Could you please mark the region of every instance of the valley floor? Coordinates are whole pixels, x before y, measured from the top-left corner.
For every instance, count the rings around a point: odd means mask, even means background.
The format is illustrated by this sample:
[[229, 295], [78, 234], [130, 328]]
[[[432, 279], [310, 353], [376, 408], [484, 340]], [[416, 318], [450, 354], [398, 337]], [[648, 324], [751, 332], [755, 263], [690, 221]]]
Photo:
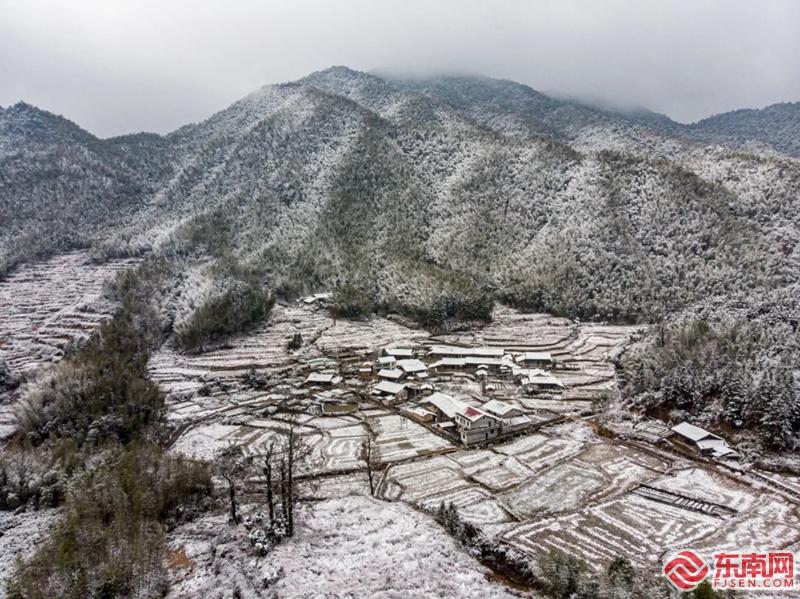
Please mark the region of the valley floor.
[[[174, 430], [170, 451], [198, 459], [213, 460], [216, 453], [234, 443], [257, 458], [292, 425], [311, 451], [302, 467], [297, 535], [263, 558], [255, 555], [243, 526], [229, 526], [224, 511], [210, 513], [169, 533], [171, 597], [223, 597], [238, 587], [242, 597], [321, 597], [508, 596], [516, 592], [497, 582], [425, 512], [451, 502], [462, 517], [478, 526], [487, 536], [532, 558], [545, 549], [559, 548], [600, 568], [619, 555], [642, 567], [652, 567], [670, 550], [693, 548], [702, 552], [747, 547], [800, 550], [800, 481], [796, 478], [740, 469], [675, 451], [657, 424], [623, 421], [607, 429], [594, 417], [619, 391], [613, 360], [640, 328], [582, 324], [544, 314], [524, 314], [499, 306], [490, 325], [439, 337], [396, 319], [374, 317], [362, 322], [333, 320], [323, 308], [298, 303], [277, 306], [266, 324], [202, 354], [186, 355], [167, 344], [150, 359], [150, 375], [167, 394], [167, 417]], [[467, 448], [435, 425], [410, 417], [425, 396], [383, 402], [373, 392], [377, 376], [359, 377], [359, 367], [376, 359], [386, 347], [412, 348], [423, 359], [434, 344], [496, 347], [515, 352], [551, 352], [560, 366], [551, 372], [563, 385], [562, 390], [525, 393], [510, 377], [492, 372], [483, 380], [471, 372], [434, 372], [424, 383], [479, 409], [491, 399], [503, 400], [529, 418], [532, 426], [511, 438]], [[4, 355], [21, 374], [58, 358], [67, 340], [84, 336], [98, 318], [112, 309], [101, 298], [101, 279], [123, 265], [94, 266], [71, 254], [33, 267], [0, 284], [0, 294], [12, 307], [0, 316]], [[361, 450], [363, 441], [372, 434], [380, 464], [377, 498], [370, 497]], [[261, 480], [256, 474], [244, 482], [242, 494], [244, 513], [255, 513], [261, 504]], [[50, 514], [5, 514], [8, 530], [50, 522]], [[309, 373], [340, 372], [343, 381], [327, 389], [306, 383]], [[0, 536], [2, 547], [23, 548], [20, 535]], [[286, 344], [300, 332], [303, 346], [291, 351]], [[48, 297], [47, 306], [38, 307], [36, 297]], [[75, 281], [67, 287], [59, 283], [67, 276]], [[641, 425], [650, 432], [630, 435]]]

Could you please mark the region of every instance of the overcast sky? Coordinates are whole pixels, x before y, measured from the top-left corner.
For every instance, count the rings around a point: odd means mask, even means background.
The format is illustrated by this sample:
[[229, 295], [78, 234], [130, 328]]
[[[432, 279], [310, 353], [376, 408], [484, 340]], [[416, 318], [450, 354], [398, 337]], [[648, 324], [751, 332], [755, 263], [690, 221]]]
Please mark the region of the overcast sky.
[[144, 130], [166, 132], [206, 117], [263, 84], [290, 80], [337, 63], [363, 70], [393, 70], [407, 72], [470, 72], [517, 80], [547, 93], [588, 98], [618, 105], [647, 107], [684, 122], [740, 107], [761, 107], [775, 102], [800, 100], [800, 0], [485, 0], [284, 0], [0, 0], [0, 106], [23, 100], [67, 117], [100, 136]]

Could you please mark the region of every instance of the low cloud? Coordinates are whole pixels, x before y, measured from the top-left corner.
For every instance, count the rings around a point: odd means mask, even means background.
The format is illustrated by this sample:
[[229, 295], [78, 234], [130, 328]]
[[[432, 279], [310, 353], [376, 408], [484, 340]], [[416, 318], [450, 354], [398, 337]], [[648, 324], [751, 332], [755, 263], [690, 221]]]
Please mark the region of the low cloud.
[[775, 102], [800, 100], [800, 1], [707, 0], [695, 2], [579, 1], [373, 0], [304, 0], [261, 2], [246, 0], [173, 0], [164, 3], [151, 0], [0, 0], [0, 106], [23, 100], [64, 115], [102, 137], [145, 129], [164, 133], [186, 123], [200, 120], [263, 84], [291, 80], [336, 63], [359, 69], [419, 74], [448, 72], [477, 73], [516, 80], [553, 95], [585, 98], [617, 106], [650, 108], [684, 122], [740, 107], [761, 107]]

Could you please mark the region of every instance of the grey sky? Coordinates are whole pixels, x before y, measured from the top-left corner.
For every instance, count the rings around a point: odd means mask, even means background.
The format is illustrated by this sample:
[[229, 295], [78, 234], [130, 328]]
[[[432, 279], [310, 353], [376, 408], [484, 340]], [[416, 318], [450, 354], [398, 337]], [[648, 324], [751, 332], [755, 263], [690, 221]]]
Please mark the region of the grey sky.
[[291, 80], [336, 63], [363, 70], [393, 70], [407, 72], [473, 72], [520, 81], [546, 93], [584, 97], [625, 106], [644, 106], [685, 122], [739, 107], [761, 107], [778, 101], [800, 101], [800, 0], [535, 0], [523, 1], [485, 0], [283, 0], [0, 0], [0, 106], [23, 100], [65, 116], [100, 136], [143, 130], [163, 132], [206, 117], [263, 84]]

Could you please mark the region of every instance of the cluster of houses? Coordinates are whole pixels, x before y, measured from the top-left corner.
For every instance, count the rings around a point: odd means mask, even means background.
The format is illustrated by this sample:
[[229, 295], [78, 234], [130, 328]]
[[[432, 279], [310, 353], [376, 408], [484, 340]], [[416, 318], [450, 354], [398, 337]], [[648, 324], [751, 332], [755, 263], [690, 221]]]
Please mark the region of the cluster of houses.
[[403, 409], [407, 416], [413, 419], [439, 428], [441, 432], [457, 438], [465, 444], [479, 443], [525, 430], [532, 422], [519, 408], [495, 399], [477, 407], [440, 392], [435, 392], [430, 380], [431, 375], [452, 372], [469, 372], [480, 378], [492, 373], [512, 377], [527, 392], [563, 389], [563, 383], [542, 368], [553, 367], [555, 362], [548, 352], [526, 352], [513, 356], [500, 347], [478, 347], [472, 348], [442, 345], [433, 345], [424, 353], [428, 364], [419, 358], [414, 350], [406, 348], [386, 348], [376, 362], [364, 362], [359, 369], [359, 377], [365, 381], [372, 381], [371, 394], [385, 403], [395, 405], [415, 398], [417, 405]]
[[[362, 385], [366, 385], [371, 395], [387, 405], [399, 405], [413, 400], [414, 406], [402, 405], [404, 413], [410, 418], [437, 428], [442, 433], [457, 439], [466, 444], [480, 443], [525, 430], [531, 425], [531, 420], [518, 408], [497, 399], [493, 399], [477, 406], [435, 391], [431, 376], [459, 372], [485, 379], [490, 373], [511, 378], [527, 392], [562, 389], [564, 385], [544, 368], [554, 368], [555, 362], [551, 354], [546, 352], [524, 352], [513, 355], [498, 347], [480, 347], [472, 348], [434, 344], [424, 352], [408, 348], [386, 347], [376, 361], [360, 362], [355, 369]], [[303, 382], [303, 387], [309, 388], [322, 403], [344, 403], [344, 398], [323, 396], [343, 389], [344, 379], [335, 363], [322, 362], [307, 365], [312, 368]]]

